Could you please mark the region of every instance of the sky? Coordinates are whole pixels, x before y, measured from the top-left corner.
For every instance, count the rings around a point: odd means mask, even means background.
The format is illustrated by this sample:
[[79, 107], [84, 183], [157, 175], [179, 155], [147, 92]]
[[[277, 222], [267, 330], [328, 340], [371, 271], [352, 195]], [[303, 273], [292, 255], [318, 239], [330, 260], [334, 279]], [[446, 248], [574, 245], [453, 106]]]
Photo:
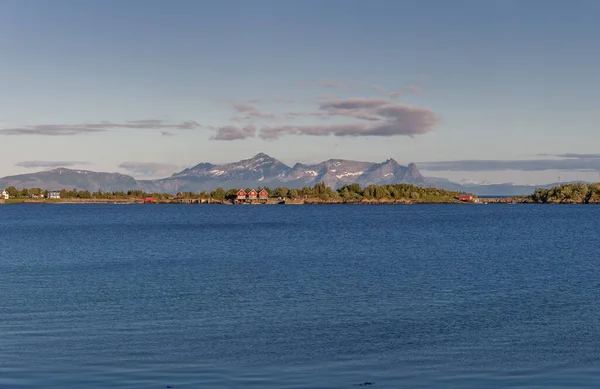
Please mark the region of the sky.
[[202, 162], [220, 163], [240, 160], [264, 152], [288, 164], [318, 162], [332, 158], [379, 162], [392, 157], [402, 164], [415, 162], [424, 175], [466, 182], [506, 182], [537, 184], [571, 180], [600, 180], [599, 90], [600, 50], [596, 49], [600, 30], [600, 1], [494, 0], [483, 1], [383, 0], [256, 0], [252, 1], [140, 0], [3, 0], [0, 5], [0, 176], [27, 173], [59, 167], [123, 173], [139, 178], [160, 178]]

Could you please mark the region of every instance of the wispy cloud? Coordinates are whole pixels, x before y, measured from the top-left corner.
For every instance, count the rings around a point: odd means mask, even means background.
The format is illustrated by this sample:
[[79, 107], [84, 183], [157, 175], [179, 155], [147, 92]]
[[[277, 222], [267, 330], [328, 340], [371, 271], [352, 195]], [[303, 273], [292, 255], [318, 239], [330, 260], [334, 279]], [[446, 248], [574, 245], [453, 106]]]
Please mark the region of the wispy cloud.
[[[335, 136], [353, 136], [357, 137], [378, 136], [413, 136], [426, 133], [432, 130], [440, 120], [436, 113], [430, 109], [398, 103], [389, 98], [369, 98], [357, 97], [346, 99], [333, 98], [319, 101], [314, 112], [290, 112], [266, 113], [261, 111], [254, 105], [228, 100], [238, 115], [232, 117], [230, 121], [253, 124], [243, 127], [233, 125], [216, 128], [216, 134], [210, 139], [217, 140], [235, 140], [251, 138], [258, 136], [265, 140], [274, 140], [286, 135]], [[320, 125], [293, 125], [285, 124], [285, 120], [291, 120], [303, 117], [313, 117], [323, 119], [329, 119], [335, 117], [344, 117], [356, 120], [346, 124]], [[307, 84], [332, 87], [342, 85], [338, 82], [316, 82]], [[276, 125], [262, 125], [258, 129], [254, 124], [263, 120], [275, 120]], [[372, 87], [383, 93], [390, 94], [382, 87], [376, 85]]]
[[593, 154], [588, 154], [568, 153], [565, 153], [561, 154], [539, 154], [539, 156], [549, 156], [561, 158], [578, 159], [600, 159], [600, 154], [597, 153]]
[[149, 129], [172, 130], [189, 130], [199, 128], [202, 126], [195, 121], [187, 121], [171, 124], [167, 123], [162, 120], [148, 119], [137, 120], [118, 123], [106, 121], [96, 123], [74, 124], [48, 124], [28, 125], [24, 126], [0, 129], [0, 135], [32, 135], [55, 136], [69, 136], [94, 133], [104, 132], [115, 129]]
[[210, 138], [213, 140], [227, 140], [225, 141], [237, 140], [255, 137], [256, 131], [256, 127], [251, 125], [243, 127], [232, 126], [228, 126], [222, 127], [217, 129], [217, 134]]
[[377, 85], [373, 85], [371, 88], [379, 94], [386, 97], [393, 98], [391, 99], [397, 98], [403, 95], [404, 93], [400, 91], [389, 91], [385, 88], [381, 86]]
[[123, 169], [134, 175], [153, 178], [158, 177], [163, 177], [172, 175], [178, 168], [177, 165], [161, 163], [149, 162], [124, 162], [119, 165], [119, 168]]
[[245, 121], [252, 122], [257, 119], [271, 120], [276, 119], [276, 115], [271, 113], [264, 113], [257, 109], [256, 107], [244, 104], [234, 104], [233, 106], [235, 110], [241, 113], [245, 114], [245, 116], [235, 116], [231, 120], [240, 122]]
[[311, 81], [309, 82], [305, 82], [301, 83], [301, 85], [306, 86], [316, 86], [326, 88], [343, 88], [347, 86], [344, 82], [338, 81]]
[[235, 110], [236, 110], [239, 112], [253, 112], [257, 111], [257, 108], [254, 107], [249, 105], [241, 104], [234, 104], [233, 106]]
[[422, 92], [422, 88], [419, 86], [409, 86], [403, 89], [408, 93], [415, 94], [419, 94]]
[[397, 98], [402, 96], [405, 94], [420, 94], [422, 91], [422, 87], [415, 85], [405, 87], [399, 90], [394, 90], [390, 91], [382, 86], [374, 85], [370, 88], [372, 89], [381, 95], [391, 98]]
[[287, 119], [294, 119], [300, 117], [318, 117], [323, 119], [327, 119], [331, 117], [332, 116], [328, 113], [324, 112], [286, 112], [283, 116]]
[[388, 100], [382, 99], [352, 98], [345, 100], [331, 100], [322, 102], [319, 107], [320, 111], [324, 111], [330, 116], [343, 116], [376, 122], [371, 124], [357, 123], [329, 125], [295, 126], [278, 126], [262, 128], [259, 136], [264, 139], [274, 140], [284, 135], [302, 135], [323, 136], [327, 135], [342, 136], [394, 136], [399, 135], [412, 136], [429, 132], [439, 121], [438, 116], [430, 109], [394, 103]]
[[339, 109], [353, 109], [357, 110], [366, 109], [370, 109], [380, 107], [391, 103], [389, 100], [381, 99], [357, 98], [351, 98], [346, 100], [333, 100], [325, 101], [320, 103], [320, 110]]
[[12, 136], [25, 135], [61, 136], [68, 136], [85, 134], [103, 132], [107, 131], [106, 127], [91, 125], [43, 125], [25, 126], [0, 129], [0, 135]]
[[435, 171], [469, 171], [473, 172], [480, 171], [505, 171], [509, 170], [522, 171], [538, 171], [557, 170], [580, 171], [600, 171], [600, 157], [593, 157], [591, 158], [542, 159], [532, 160], [462, 160], [431, 162], [424, 162], [419, 164], [419, 167], [424, 170]]
[[249, 112], [247, 116], [250, 118], [269, 119], [275, 119], [276, 117], [276, 115], [271, 113], [264, 113], [257, 111], [253, 111], [255, 112]]
[[361, 110], [347, 109], [331, 109], [326, 112], [330, 116], [341, 116], [350, 117], [363, 120], [375, 121], [382, 120], [381, 116], [373, 113], [360, 111]]
[[[338, 136], [353, 136], [357, 137], [376, 136], [412, 136], [429, 132], [439, 121], [438, 117], [431, 109], [398, 104], [387, 104], [381, 101], [366, 100], [361, 103], [357, 100], [350, 102], [342, 102], [334, 104], [329, 103], [322, 105], [322, 108], [334, 108], [334, 112], [339, 112], [334, 107], [353, 107], [356, 111], [347, 111], [356, 115], [363, 114], [365, 119], [370, 114], [377, 122], [367, 124], [359, 123], [328, 125], [284, 126], [265, 127], [261, 129], [259, 136], [266, 140], [273, 140], [285, 135]], [[362, 107], [366, 107], [365, 112], [358, 109]]]
[[20, 167], [31, 169], [34, 168], [48, 168], [67, 167], [80, 166], [91, 165], [91, 162], [85, 161], [23, 161], [15, 164], [15, 166]]
[[290, 104], [296, 103], [299, 101], [295, 99], [287, 99], [280, 97], [276, 97], [275, 100], [275, 102], [282, 103], [292, 103]]
[[375, 91], [380, 94], [384, 95], [388, 95], [389, 92], [383, 87], [382, 87], [378, 85], [373, 85], [372, 88]]

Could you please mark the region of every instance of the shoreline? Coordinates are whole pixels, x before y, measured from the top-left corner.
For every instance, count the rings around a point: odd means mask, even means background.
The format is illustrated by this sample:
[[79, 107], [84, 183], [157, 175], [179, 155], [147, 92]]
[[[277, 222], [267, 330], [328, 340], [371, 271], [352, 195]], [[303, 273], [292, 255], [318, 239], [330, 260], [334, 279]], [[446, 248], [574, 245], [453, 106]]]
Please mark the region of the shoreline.
[[506, 204], [513, 204], [567, 205], [584, 204], [589, 205], [600, 204], [600, 201], [580, 202], [559, 202], [555, 201], [545, 202], [537, 202], [526, 196], [509, 197], [480, 198], [472, 201], [461, 201], [457, 199], [424, 200], [414, 199], [370, 199], [350, 200], [313, 198], [293, 199], [277, 199], [271, 198], [267, 200], [246, 201], [211, 199], [183, 198], [156, 200], [149, 202], [144, 202], [137, 198], [123, 199], [53, 199], [49, 200], [35, 199], [16, 199], [6, 200], [0, 199], [0, 205], [23, 204], [93, 204], [116, 205], [417, 205], [421, 204], [428, 205], [440, 204], [471, 205]]
[[395, 200], [388, 199], [382, 200], [373, 200], [365, 199], [357, 201], [324, 200], [318, 199], [288, 200], [272, 200], [264, 202], [244, 203], [229, 201], [213, 200], [209, 201], [196, 199], [184, 201], [178, 200], [160, 200], [149, 203], [145, 203], [138, 200], [125, 200], [121, 199], [117, 200], [88, 200], [65, 199], [63, 200], [32, 200], [26, 199], [5, 201], [0, 199], [0, 205], [21, 205], [25, 204], [34, 205], [87, 204], [118, 205], [236, 205], [240, 206], [247, 205], [433, 205], [437, 204], [456, 205], [480, 205], [503, 204], [507, 205], [524, 204], [555, 205], [589, 205], [600, 204], [600, 202], [591, 202], [587, 203], [575, 202], [551, 202], [543, 203], [524, 198], [487, 198], [480, 202], [454, 201], [425, 201], [401, 199]]

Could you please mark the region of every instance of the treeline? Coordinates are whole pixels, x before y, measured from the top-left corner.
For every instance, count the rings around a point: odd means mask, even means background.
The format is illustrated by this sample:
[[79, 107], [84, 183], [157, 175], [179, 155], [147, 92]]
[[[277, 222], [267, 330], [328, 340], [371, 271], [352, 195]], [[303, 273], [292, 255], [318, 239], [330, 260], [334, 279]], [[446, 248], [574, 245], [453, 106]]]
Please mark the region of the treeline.
[[6, 189], [11, 199], [45, 198], [48, 198], [48, 194], [52, 192], [58, 192], [61, 198], [68, 199], [122, 199], [148, 197], [154, 197], [158, 199], [167, 199], [173, 197], [172, 195], [161, 193], [148, 193], [140, 190], [118, 191], [107, 192], [99, 191], [92, 192], [85, 190], [70, 189], [54, 190], [50, 191], [39, 188], [18, 189], [13, 186]]
[[[279, 187], [272, 189], [268, 187], [258, 187], [257, 191], [264, 189], [269, 193], [270, 197], [283, 198], [312, 198], [317, 197], [324, 200], [336, 199], [349, 200], [374, 199], [414, 199], [412, 200], [438, 198], [442, 199], [457, 198], [461, 193], [448, 191], [435, 188], [424, 188], [409, 184], [379, 185], [369, 185], [363, 188], [358, 184], [349, 184], [335, 190], [323, 183], [318, 183], [313, 186], [307, 186], [297, 189], [295, 188]], [[231, 189], [223, 193], [225, 199], [235, 199], [238, 189]], [[217, 196], [223, 194], [217, 188]], [[244, 190], [248, 193], [251, 190], [248, 188]], [[211, 197], [216, 193], [210, 192]]]
[[[456, 199], [462, 193], [433, 188], [424, 188], [409, 184], [379, 185], [369, 185], [363, 188], [358, 184], [348, 184], [336, 190], [323, 183], [318, 183], [313, 186], [307, 186], [300, 188], [289, 188], [281, 186], [273, 188], [266, 186], [256, 188], [259, 193], [264, 188], [272, 198], [318, 198], [324, 200], [340, 200], [349, 201], [367, 199], [403, 199], [431, 201]], [[152, 197], [156, 200], [166, 200], [176, 198], [230, 200], [235, 199], [240, 188], [225, 189], [220, 187], [212, 191], [192, 192], [181, 192], [176, 195], [161, 193], [151, 193], [140, 190], [117, 191], [107, 192], [99, 191], [91, 192], [86, 190], [64, 189], [59, 192], [62, 199], [124, 199]], [[38, 188], [17, 190], [14, 186], [7, 189], [11, 198], [21, 199], [42, 196], [47, 198], [48, 192]], [[242, 188], [248, 193], [252, 188]]]
[[571, 184], [565, 184], [549, 189], [537, 189], [531, 197], [532, 201], [538, 203], [600, 203], [600, 183], [589, 184], [581, 183], [573, 183]]

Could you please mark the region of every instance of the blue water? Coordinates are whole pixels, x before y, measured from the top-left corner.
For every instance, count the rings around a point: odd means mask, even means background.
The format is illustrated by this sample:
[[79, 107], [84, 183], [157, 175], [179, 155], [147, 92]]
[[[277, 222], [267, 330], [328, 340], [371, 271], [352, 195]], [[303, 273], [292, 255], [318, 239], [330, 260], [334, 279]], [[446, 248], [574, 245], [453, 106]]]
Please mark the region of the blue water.
[[347, 206], [65, 205], [0, 205], [0, 388], [202, 388], [351, 388], [368, 381], [376, 388], [596, 388], [600, 377], [600, 206], [497, 205]]

